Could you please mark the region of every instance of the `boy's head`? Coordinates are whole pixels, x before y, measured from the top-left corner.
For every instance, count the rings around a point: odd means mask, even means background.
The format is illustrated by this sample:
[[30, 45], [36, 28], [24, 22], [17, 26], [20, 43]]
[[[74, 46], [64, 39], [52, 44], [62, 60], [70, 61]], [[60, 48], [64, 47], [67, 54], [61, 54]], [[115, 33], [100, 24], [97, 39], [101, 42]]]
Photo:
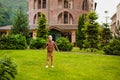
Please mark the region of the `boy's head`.
[[49, 42], [50, 41], [52, 41], [52, 36], [50, 34], [48, 37]]

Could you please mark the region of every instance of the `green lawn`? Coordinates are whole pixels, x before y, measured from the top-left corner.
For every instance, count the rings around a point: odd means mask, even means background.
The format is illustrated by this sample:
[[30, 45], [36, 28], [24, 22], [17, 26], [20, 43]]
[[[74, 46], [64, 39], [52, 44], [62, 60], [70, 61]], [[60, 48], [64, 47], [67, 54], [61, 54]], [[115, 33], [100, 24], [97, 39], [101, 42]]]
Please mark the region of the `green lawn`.
[[46, 57], [46, 50], [0, 50], [0, 59], [5, 54], [9, 55], [13, 60], [13, 61], [17, 63], [18, 67], [17, 66], [18, 71], [18, 75], [16, 76], [16, 80], [120, 80], [120, 56], [109, 56], [101, 54], [97, 54], [87, 53], [82, 52], [82, 53], [77, 50], [77, 52], [73, 50], [72, 52], [58, 52], [60, 53], [55, 52], [55, 68], [52, 69], [50, 66], [47, 70], [45, 67]]

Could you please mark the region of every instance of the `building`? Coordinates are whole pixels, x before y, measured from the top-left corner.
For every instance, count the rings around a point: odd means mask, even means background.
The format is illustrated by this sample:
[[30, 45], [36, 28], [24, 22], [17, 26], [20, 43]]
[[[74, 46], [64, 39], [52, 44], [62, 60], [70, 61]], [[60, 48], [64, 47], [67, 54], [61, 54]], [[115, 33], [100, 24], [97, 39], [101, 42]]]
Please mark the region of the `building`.
[[[36, 26], [38, 17], [39, 17], [41, 13], [44, 13], [46, 16], [48, 22], [47, 22], [49, 26], [48, 25], [48, 29], [50, 29], [51, 35], [52, 35], [54, 40], [55, 40], [61, 36], [69, 38], [69, 39], [72, 43], [76, 42], [76, 35], [78, 20], [79, 16], [83, 13], [86, 14], [90, 11], [93, 11], [94, 9], [94, 1], [92, 0], [28, 0], [28, 7], [29, 11], [28, 9], [29, 19], [29, 24], [32, 26]], [[32, 33], [35, 35], [36, 35], [36, 33]]]
[[[53, 37], [54, 40], [58, 39], [60, 36], [65, 37], [66, 37], [73, 43], [77, 42], [76, 41], [76, 37], [77, 27], [79, 17], [81, 14], [85, 14], [85, 16], [88, 12], [93, 11], [94, 11], [95, 6], [94, 4], [94, 0], [27, 0], [28, 4], [28, 10], [29, 22], [30, 28], [33, 38], [36, 38], [36, 29], [38, 17], [39, 17], [41, 13], [44, 13], [46, 16], [48, 26], [47, 27], [50, 31], [50, 33]], [[9, 30], [7, 25], [6, 27], [4, 27], [4, 32], [6, 29], [6, 33], [8, 34], [10, 30], [10, 28]], [[1, 30], [3, 31], [1, 28], [0, 29]]]
[[111, 23], [111, 31], [113, 34], [114, 37], [116, 27], [120, 26], [120, 2], [117, 6], [117, 10], [115, 14], [111, 17], [112, 22]]

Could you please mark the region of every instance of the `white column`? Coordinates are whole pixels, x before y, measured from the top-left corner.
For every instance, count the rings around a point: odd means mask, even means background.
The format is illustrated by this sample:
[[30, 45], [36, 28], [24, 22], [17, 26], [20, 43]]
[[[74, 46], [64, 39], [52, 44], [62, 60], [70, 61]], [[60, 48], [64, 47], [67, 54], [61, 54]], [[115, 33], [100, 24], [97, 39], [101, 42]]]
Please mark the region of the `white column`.
[[71, 33], [71, 42], [74, 43], [76, 42], [76, 33], [77, 32], [73, 31]]

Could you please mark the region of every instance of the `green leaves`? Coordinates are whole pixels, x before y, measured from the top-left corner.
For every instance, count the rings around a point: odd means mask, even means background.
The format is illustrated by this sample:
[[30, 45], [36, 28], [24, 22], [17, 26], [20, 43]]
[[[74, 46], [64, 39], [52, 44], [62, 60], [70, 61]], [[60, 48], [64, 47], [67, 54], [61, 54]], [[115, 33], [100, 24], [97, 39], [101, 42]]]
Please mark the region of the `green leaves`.
[[84, 42], [84, 47], [86, 48], [90, 48], [92, 52], [93, 51], [95, 50], [93, 49], [98, 49], [99, 37], [99, 27], [98, 29], [99, 26], [97, 22], [96, 21], [96, 20], [98, 17], [96, 13], [94, 12], [92, 12], [88, 14], [87, 17], [87, 22], [86, 20], [84, 27], [85, 25], [85, 30], [86, 40]]
[[9, 25], [11, 24], [10, 17], [11, 10], [7, 7], [1, 3], [0, 4], [0, 26], [4, 26]]
[[3, 35], [0, 39], [0, 49], [26, 49], [27, 48], [26, 39], [24, 36], [20, 35], [7, 35], [9, 36]]
[[17, 75], [17, 65], [13, 62], [12, 62], [11, 58], [10, 58], [7, 56], [4, 57], [4, 58], [0, 60], [0, 80], [8, 80], [15, 79], [15, 75]]
[[37, 28], [38, 26], [37, 31], [37, 37], [38, 37], [42, 38], [47, 39], [48, 33], [48, 31], [46, 27], [47, 25], [47, 21], [45, 15], [42, 13], [41, 13], [38, 19], [38, 24]]
[[57, 47], [58, 45], [59, 50], [64, 51], [71, 51], [73, 47], [73, 44], [69, 42], [70, 41], [66, 38], [62, 37], [60, 38], [56, 41], [57, 43]]

